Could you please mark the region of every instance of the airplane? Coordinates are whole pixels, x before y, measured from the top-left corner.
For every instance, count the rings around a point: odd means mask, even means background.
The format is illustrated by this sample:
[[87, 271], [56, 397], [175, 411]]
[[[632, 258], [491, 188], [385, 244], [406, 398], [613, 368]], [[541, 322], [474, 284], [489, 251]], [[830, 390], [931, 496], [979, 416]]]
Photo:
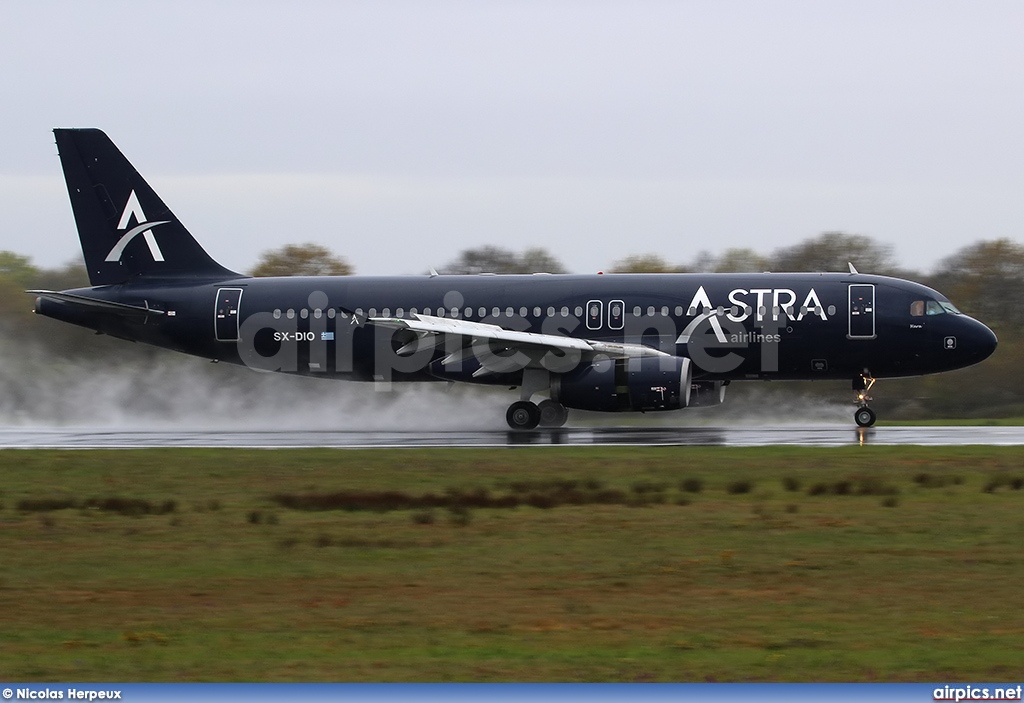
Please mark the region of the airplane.
[[853, 383], [856, 425], [869, 428], [877, 420], [868, 395], [877, 379], [938, 373], [977, 364], [993, 354], [998, 340], [988, 326], [960, 312], [943, 294], [912, 281], [859, 273], [851, 262], [848, 272], [731, 274], [439, 275], [380, 277], [349, 276], [256, 278], [233, 272], [212, 259], [107, 136], [98, 129], [54, 129], [54, 133], [91, 286], [61, 291], [33, 290], [36, 313], [105, 334], [258, 370], [387, 384], [423, 381], [496, 385], [520, 390], [505, 414], [509, 427], [521, 431], [565, 425], [569, 409], [609, 412], [665, 411], [721, 404], [731, 382], [758, 380], [839, 380]]

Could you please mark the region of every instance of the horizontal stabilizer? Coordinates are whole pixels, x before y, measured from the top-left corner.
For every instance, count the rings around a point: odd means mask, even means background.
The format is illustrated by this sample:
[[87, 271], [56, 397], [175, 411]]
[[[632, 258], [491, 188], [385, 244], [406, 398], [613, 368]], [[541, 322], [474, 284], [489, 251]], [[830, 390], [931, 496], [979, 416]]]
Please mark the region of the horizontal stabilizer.
[[24, 292], [44, 298], [70, 304], [103, 309], [118, 314], [130, 316], [166, 315], [165, 311], [152, 308], [121, 303], [103, 300], [67, 293], [42, 290], [28, 290]]

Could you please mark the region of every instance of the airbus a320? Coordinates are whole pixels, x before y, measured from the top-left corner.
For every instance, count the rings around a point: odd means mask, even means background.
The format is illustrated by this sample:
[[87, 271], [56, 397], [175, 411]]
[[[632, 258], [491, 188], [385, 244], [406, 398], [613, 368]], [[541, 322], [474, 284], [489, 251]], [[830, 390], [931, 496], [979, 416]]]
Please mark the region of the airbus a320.
[[937, 373], [977, 364], [992, 354], [998, 342], [989, 327], [961, 312], [941, 293], [911, 281], [850, 271], [837, 273], [531, 275], [464, 275], [297, 277], [254, 278], [233, 272], [214, 261], [104, 133], [96, 129], [55, 129], [55, 136], [91, 286], [63, 291], [34, 290], [36, 313], [109, 335], [260, 370], [376, 383], [455, 382], [505, 386], [519, 390], [505, 417], [514, 430], [562, 426], [571, 409], [610, 412], [667, 411], [722, 403], [731, 382], [759, 380], [838, 380], [853, 383], [856, 425], [868, 427], [877, 421], [868, 394], [877, 379]]

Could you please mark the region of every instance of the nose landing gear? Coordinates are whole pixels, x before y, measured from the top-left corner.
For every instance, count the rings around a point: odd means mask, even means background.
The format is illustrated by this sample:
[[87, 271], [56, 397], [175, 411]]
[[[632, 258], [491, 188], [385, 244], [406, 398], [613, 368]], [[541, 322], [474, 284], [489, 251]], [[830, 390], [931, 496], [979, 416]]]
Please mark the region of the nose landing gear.
[[873, 399], [867, 394], [877, 380], [865, 373], [854, 379], [853, 380], [853, 389], [856, 394], [855, 404], [858, 406], [854, 414], [854, 418], [857, 425], [864, 428], [873, 426], [877, 418], [875, 411], [868, 407], [868, 403]]

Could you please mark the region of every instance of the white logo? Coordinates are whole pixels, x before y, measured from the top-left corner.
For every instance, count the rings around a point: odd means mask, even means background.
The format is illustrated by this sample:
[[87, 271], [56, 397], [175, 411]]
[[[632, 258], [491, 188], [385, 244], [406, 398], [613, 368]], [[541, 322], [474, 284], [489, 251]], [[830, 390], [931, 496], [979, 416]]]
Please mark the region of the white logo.
[[159, 225], [168, 223], [169, 221], [146, 222], [146, 217], [144, 213], [134, 190], [132, 190], [129, 197], [117, 227], [118, 231], [127, 229], [133, 215], [138, 225], [125, 232], [108, 254], [105, 261], [110, 262], [119, 261], [128, 243], [138, 235], [142, 234], [155, 261], [163, 262], [164, 258], [155, 238], [152, 232], [152, 228]]
[[[757, 323], [763, 321], [766, 315], [770, 314], [772, 320], [778, 322], [783, 315], [791, 320], [801, 321], [809, 313], [827, 321], [825, 310], [815, 290], [811, 288], [807, 294], [802, 305], [796, 309], [795, 304], [798, 298], [796, 292], [790, 289], [737, 289], [730, 291], [728, 299], [732, 307], [724, 308], [726, 317], [733, 322], [744, 322], [754, 312]], [[700, 286], [689, 304], [689, 315], [696, 315], [702, 310], [716, 310], [704, 288]], [[756, 300], [749, 300], [747, 296], [755, 296]], [[712, 327], [716, 325], [716, 320], [712, 317]]]

